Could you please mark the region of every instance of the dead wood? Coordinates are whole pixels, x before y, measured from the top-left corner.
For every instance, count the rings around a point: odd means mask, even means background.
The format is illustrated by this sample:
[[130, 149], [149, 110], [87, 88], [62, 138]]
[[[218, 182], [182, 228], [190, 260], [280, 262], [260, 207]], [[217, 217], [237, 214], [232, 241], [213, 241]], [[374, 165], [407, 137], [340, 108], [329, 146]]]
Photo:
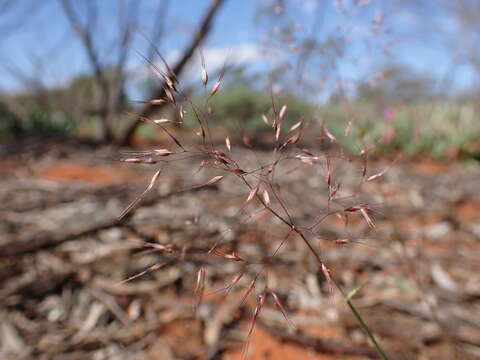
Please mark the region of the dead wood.
[[[61, 232], [56, 232], [52, 233], [43, 231], [36, 234], [21, 238], [12, 240], [0, 245], [0, 258], [22, 255], [45, 249], [51, 248], [59, 245], [65, 242], [73, 240], [115, 227], [119, 226], [134, 214], [133, 212], [125, 216], [120, 223], [117, 217], [102, 221], [97, 222], [92, 225], [87, 224], [75, 229], [68, 229]], [[153, 196], [147, 198], [140, 203], [138, 207], [148, 207], [178, 194], [180, 192], [174, 192], [163, 195]], [[207, 191], [218, 190], [217, 186], [214, 185], [207, 188], [193, 188], [185, 190], [184, 192]]]

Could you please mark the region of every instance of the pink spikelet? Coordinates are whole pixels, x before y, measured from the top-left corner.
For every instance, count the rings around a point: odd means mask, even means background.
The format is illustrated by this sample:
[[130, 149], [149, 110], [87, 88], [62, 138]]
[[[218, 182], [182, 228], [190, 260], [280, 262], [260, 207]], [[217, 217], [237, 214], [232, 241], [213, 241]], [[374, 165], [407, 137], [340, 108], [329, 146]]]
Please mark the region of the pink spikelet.
[[331, 276], [331, 270], [323, 263], [322, 262], [321, 267], [322, 271], [324, 276], [327, 281], [328, 285], [329, 293], [332, 297], [333, 293], [333, 282]]
[[257, 305], [256, 305], [252, 319], [249, 330], [247, 334], [247, 338], [245, 342], [244, 348], [242, 352], [242, 359], [246, 359], [249, 345], [258, 317], [259, 313], [265, 302], [267, 295], [268, 294], [264, 293], [260, 295], [259, 294], [257, 301]]
[[293, 323], [289, 318], [285, 309], [281, 301], [275, 292], [271, 292], [273, 298], [276, 306], [278, 307], [281, 312], [287, 323], [291, 328], [291, 329], [295, 331], [296, 330], [296, 326]]

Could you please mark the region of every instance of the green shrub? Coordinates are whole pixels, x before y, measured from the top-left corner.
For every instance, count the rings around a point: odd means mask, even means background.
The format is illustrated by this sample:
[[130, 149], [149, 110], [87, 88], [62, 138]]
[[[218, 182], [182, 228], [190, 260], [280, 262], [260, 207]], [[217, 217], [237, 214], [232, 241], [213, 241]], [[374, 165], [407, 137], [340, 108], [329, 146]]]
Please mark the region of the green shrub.
[[74, 120], [63, 112], [48, 112], [37, 109], [32, 109], [22, 121], [24, 131], [29, 135], [45, 137], [43, 136], [54, 136], [71, 135], [75, 131], [76, 125]]
[[75, 132], [76, 124], [74, 120], [63, 113], [58, 112], [54, 113], [50, 113], [32, 109], [22, 118], [12, 114], [8, 114], [4, 113], [0, 114], [0, 139], [12, 139], [19, 136], [36, 136], [40, 137], [61, 136], [66, 136], [71, 135]]
[[[358, 151], [362, 148], [369, 145], [375, 145], [374, 153], [379, 154], [390, 153], [394, 150], [399, 150], [406, 154], [411, 156], [421, 153], [427, 154], [434, 158], [438, 159], [455, 154], [471, 154], [479, 151], [479, 142], [477, 138], [480, 131], [480, 122], [475, 113], [473, 105], [464, 105], [449, 103], [424, 102], [417, 104], [404, 105], [393, 108], [393, 118], [386, 120], [380, 110], [371, 104], [359, 102], [352, 104], [356, 119], [349, 138], [344, 136], [344, 131], [350, 118], [345, 115], [344, 109], [336, 105], [329, 105], [327, 112], [327, 123], [331, 132], [335, 134], [342, 145], [352, 151]], [[391, 139], [386, 139], [386, 134], [393, 129], [393, 135]]]
[[[210, 105], [215, 109], [214, 113], [210, 119], [210, 126], [231, 129], [237, 129], [239, 128], [247, 133], [256, 133], [264, 131], [270, 131], [270, 127], [262, 121], [261, 115], [265, 114], [271, 121], [273, 118], [271, 97], [268, 93], [264, 93], [243, 85], [226, 87], [220, 92], [210, 101]], [[297, 122], [302, 116], [309, 117], [313, 112], [313, 107], [309, 104], [295, 97], [281, 97], [275, 97], [275, 105], [278, 112], [283, 105], [287, 105], [287, 110], [282, 121], [286, 126], [290, 126]], [[186, 120], [188, 124], [196, 124], [196, 120], [192, 118], [192, 113]], [[202, 100], [198, 99], [195, 102], [200, 105]]]

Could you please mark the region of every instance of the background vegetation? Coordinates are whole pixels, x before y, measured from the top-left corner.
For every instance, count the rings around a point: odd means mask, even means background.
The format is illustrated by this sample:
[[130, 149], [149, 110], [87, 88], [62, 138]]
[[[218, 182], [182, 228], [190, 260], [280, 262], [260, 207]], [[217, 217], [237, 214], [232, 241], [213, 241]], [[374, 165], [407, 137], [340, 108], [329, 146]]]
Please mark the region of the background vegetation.
[[[459, 86], [456, 77], [476, 76], [477, 62], [474, 47], [476, 24], [469, 20], [480, 9], [472, 2], [465, 0], [454, 4], [443, 2], [434, 9], [426, 2], [392, 2], [382, 8], [368, 1], [340, 2], [315, 7], [308, 19], [313, 21], [311, 31], [303, 31], [296, 19], [300, 10], [288, 2], [264, 1], [256, 8], [253, 26], [261, 33], [264, 58], [276, 59], [269, 65], [237, 64], [236, 59], [226, 58], [223, 65], [227, 67], [222, 91], [213, 101], [215, 110], [213, 127], [239, 128], [251, 137], [259, 136], [267, 127], [260, 118], [271, 110], [273, 87], [277, 102], [288, 105], [287, 122], [292, 124], [302, 117], [316, 125], [325, 123], [346, 147], [354, 151], [366, 146], [374, 146], [377, 155], [398, 150], [410, 156], [421, 153], [435, 158], [478, 157], [478, 86]], [[45, 68], [54, 73], [54, 68], [48, 66], [49, 59], [25, 42], [25, 50], [35, 53], [35, 61], [23, 68], [6, 59], [0, 62], [11, 78], [0, 97], [0, 137], [5, 140], [33, 136], [79, 136], [123, 143], [130, 143], [138, 125], [137, 116], [153, 116], [157, 108], [137, 103], [132, 100], [148, 100], [162, 93], [162, 79], [155, 73], [163, 64], [159, 46], [168, 26], [167, 22], [160, 23], [153, 14], [173, 12], [169, 1], [160, 1], [153, 13], [140, 2], [126, 1], [108, 5], [93, 2], [89, 4], [62, 0], [57, 7], [27, 9], [24, 2], [4, 2], [4, 21], [6, 30], [18, 18], [26, 14], [35, 22], [54, 11], [63, 16], [63, 25], [72, 41], [77, 41], [76, 54], [81, 54], [89, 68], [53, 86], [44, 73]], [[198, 35], [196, 39], [183, 38], [184, 53], [169, 65], [177, 70], [180, 79], [185, 70], [188, 77], [200, 78], [199, 55], [223, 1], [214, 1], [192, 26]], [[418, 41], [451, 50], [451, 54], [445, 54], [445, 71], [421, 71], [401, 54], [402, 44], [397, 50], [395, 43], [408, 44], [413, 49]], [[435, 19], [449, 21], [449, 30], [424, 32], [424, 27], [435, 25], [415, 21], [416, 12], [423, 14], [430, 12]], [[342, 68], [358, 66], [358, 56], [367, 53], [374, 60], [363, 75], [351, 80]], [[198, 81], [187, 81], [187, 94], [196, 104], [204, 103], [204, 92]], [[114, 18], [112, 9], [118, 10], [117, 23], [110, 33], [103, 33], [99, 19]], [[340, 30], [335, 33], [320, 31], [330, 25], [324, 18], [328, 12]], [[351, 121], [354, 140], [342, 141], [342, 135]], [[146, 77], [137, 71], [142, 64], [150, 69], [150, 75]], [[7, 31], [4, 36], [6, 46], [17, 34]], [[175, 112], [160, 107], [159, 111], [166, 116], [175, 116]], [[394, 24], [403, 21], [407, 25], [395, 30]], [[367, 34], [361, 38], [355, 33], [359, 28]], [[455, 36], [463, 46], [452, 46]], [[101, 45], [111, 42], [110, 50]], [[143, 30], [137, 30], [141, 22]]]

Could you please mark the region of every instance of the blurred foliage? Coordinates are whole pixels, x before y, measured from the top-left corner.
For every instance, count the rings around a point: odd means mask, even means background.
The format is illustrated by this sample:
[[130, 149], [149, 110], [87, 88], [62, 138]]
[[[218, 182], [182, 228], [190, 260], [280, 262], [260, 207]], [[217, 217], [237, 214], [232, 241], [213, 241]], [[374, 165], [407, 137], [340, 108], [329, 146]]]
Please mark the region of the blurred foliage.
[[0, 139], [16, 139], [20, 137], [30, 136], [41, 137], [66, 136], [70, 136], [75, 133], [76, 123], [72, 118], [61, 112], [46, 111], [38, 107], [32, 107], [25, 112], [25, 116], [21, 117], [11, 114], [0, 112]]
[[[211, 103], [214, 109], [214, 113], [212, 117], [215, 125], [238, 129], [239, 128], [247, 132], [267, 130], [272, 129], [262, 121], [262, 114], [264, 114], [272, 121], [273, 117], [271, 96], [267, 93], [256, 91], [251, 88], [243, 86], [233, 86], [222, 91]], [[277, 113], [284, 104], [288, 107], [282, 122], [287, 126], [291, 126], [302, 117], [309, 118], [313, 110], [312, 106], [301, 100], [293, 97], [280, 97], [274, 99]]]
[[480, 141], [478, 137], [480, 130], [480, 125], [473, 105], [424, 101], [420, 103], [387, 107], [379, 113], [374, 104], [365, 102], [357, 102], [351, 105], [355, 113], [355, 118], [349, 137], [344, 135], [350, 117], [346, 116], [344, 107], [332, 105], [328, 107], [327, 123], [331, 132], [335, 134], [341, 144], [352, 151], [357, 152], [367, 146], [374, 146], [372, 152], [379, 155], [384, 154], [391, 154], [395, 151], [400, 151], [406, 155], [427, 154], [436, 159], [457, 156], [476, 156], [480, 148]]
[[[21, 93], [10, 95], [4, 95], [0, 100], [0, 138], [14, 138], [20, 136], [71, 136], [79, 134], [95, 138], [101, 134], [101, 119], [104, 110], [99, 100], [100, 92], [92, 74], [81, 74], [71, 79], [66, 85], [49, 88], [37, 87]], [[129, 110], [132, 107], [128, 104], [126, 95], [123, 91], [120, 95], [120, 102], [115, 112], [116, 118], [121, 118], [122, 112]], [[107, 69], [106, 74], [113, 77], [113, 71]]]
[[357, 94], [356, 98], [383, 106], [386, 104], [396, 104], [422, 102], [433, 98], [437, 95], [435, 90], [434, 81], [428, 74], [422, 74], [414, 72], [409, 68], [401, 64], [391, 64], [382, 68], [376, 75], [376, 79], [371, 83], [360, 83], [357, 88]]
[[[268, 126], [262, 119], [262, 115], [266, 115], [270, 122], [274, 119], [271, 94], [256, 87], [258, 77], [254, 75], [248, 75], [244, 73], [243, 69], [236, 69], [231, 76], [229, 81], [226, 82], [224, 87], [221, 87], [217, 94], [206, 103], [203, 97], [196, 98], [194, 102], [199, 109], [205, 109], [209, 106], [213, 109], [213, 113], [209, 118], [209, 125], [211, 126], [244, 131], [248, 133], [256, 133], [264, 131], [271, 131], [271, 126]], [[277, 113], [286, 104], [287, 110], [281, 122], [286, 126], [290, 126], [299, 121], [302, 117], [306, 119], [311, 119], [314, 111], [314, 107], [302, 99], [291, 96], [273, 94], [273, 98]], [[197, 124], [196, 120], [192, 118], [192, 114], [190, 114], [187, 124]]]
[[[303, 118], [312, 125], [309, 134], [319, 134], [319, 127], [323, 121], [346, 149], [356, 153], [367, 146], [374, 146], [372, 153], [379, 155], [388, 154], [400, 151], [406, 155], [427, 154], [436, 159], [458, 156], [480, 157], [480, 126], [475, 105], [478, 94], [471, 92], [471, 98], [463, 101], [444, 100], [445, 94], [437, 94], [429, 76], [414, 73], [399, 65], [391, 65], [380, 70], [381, 78], [376, 84], [366, 83], [360, 84], [353, 99], [346, 99], [343, 94], [333, 95], [329, 102], [317, 107], [300, 98], [279, 94], [273, 96], [277, 113], [286, 104], [287, 110], [283, 119], [284, 130]], [[99, 118], [100, 106], [96, 101], [97, 92], [91, 76], [84, 75], [74, 78], [66, 87], [14, 95], [0, 100], [0, 139], [14, 139], [21, 136], [72, 136], [80, 134], [93, 137], [101, 132]], [[241, 68], [229, 70], [226, 79], [215, 96], [209, 97], [208, 90], [198, 92], [193, 102], [202, 119], [208, 118], [210, 131], [246, 132], [251, 138], [273, 130], [261, 120], [264, 113], [271, 123], [274, 117], [272, 109], [272, 95], [258, 85], [266, 82], [258, 75], [251, 75]], [[187, 111], [185, 122], [188, 128], [197, 129], [198, 124], [192, 111]], [[174, 107], [163, 110], [159, 116], [178, 120], [178, 112]], [[138, 136], [154, 140], [156, 135], [148, 126]], [[117, 127], [129, 119], [127, 115], [118, 114], [114, 120]], [[125, 96], [122, 101], [121, 110], [131, 109]], [[351, 133], [348, 137], [343, 133], [352, 119]], [[211, 115], [207, 114], [209, 106], [213, 111]], [[212, 80], [207, 88], [212, 86]]]
[[[480, 122], [476, 115], [474, 100], [463, 102], [446, 99], [446, 95], [442, 89], [436, 89], [433, 79], [425, 74], [419, 74], [400, 64], [391, 64], [379, 70], [375, 83], [362, 83], [358, 85], [354, 100], [345, 101], [343, 94], [335, 94], [322, 111], [325, 115], [329, 129], [336, 135], [338, 140], [348, 149], [357, 152], [366, 147], [374, 146], [373, 153], [380, 154], [391, 154], [395, 151], [400, 151], [406, 155], [426, 154], [436, 159], [459, 156], [477, 156], [480, 150], [480, 143], [477, 138], [480, 131]], [[353, 119], [353, 124], [350, 136], [343, 136], [348, 122]]]
[[61, 112], [47, 111], [37, 108], [32, 108], [24, 119], [22, 119], [22, 125], [25, 133], [29, 135], [40, 136], [64, 136], [73, 135], [76, 127], [76, 124], [74, 120], [66, 114]]
[[0, 103], [0, 139], [13, 138], [16, 136], [22, 131], [21, 126], [21, 120], [16, 114], [9, 110], [6, 104]]

